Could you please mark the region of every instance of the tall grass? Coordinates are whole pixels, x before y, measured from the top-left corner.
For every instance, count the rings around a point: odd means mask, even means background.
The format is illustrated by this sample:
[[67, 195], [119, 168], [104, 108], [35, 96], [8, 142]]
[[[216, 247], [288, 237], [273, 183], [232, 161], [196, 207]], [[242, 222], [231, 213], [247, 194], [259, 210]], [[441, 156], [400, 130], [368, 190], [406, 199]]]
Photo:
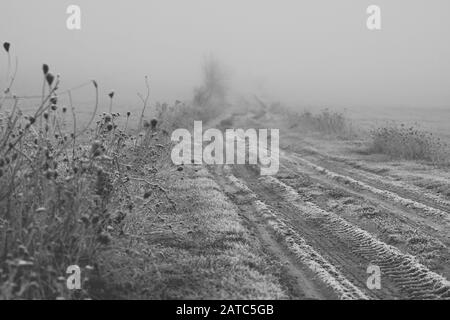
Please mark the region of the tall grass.
[[395, 158], [411, 160], [424, 160], [439, 163], [448, 162], [450, 158], [449, 150], [449, 145], [438, 137], [429, 132], [424, 131], [416, 126], [408, 126], [403, 124], [399, 125], [393, 125], [381, 127], [376, 129], [371, 132], [371, 140], [368, 152], [385, 154]]
[[324, 109], [317, 113], [313, 113], [307, 110], [299, 112], [285, 107], [278, 103], [273, 103], [270, 108], [271, 112], [281, 114], [285, 117], [289, 128], [293, 129], [294, 128], [306, 132], [311, 132], [318, 133], [332, 137], [343, 139], [349, 139], [355, 137], [356, 133], [350, 120], [342, 112], [332, 111], [328, 109]]
[[[72, 102], [72, 91], [61, 92], [59, 88], [59, 77], [53, 75], [48, 65], [43, 65], [43, 94], [32, 114], [25, 114], [20, 107], [20, 99], [11, 94], [16, 72], [8, 72], [7, 86], [0, 100], [0, 299], [25, 299], [90, 298], [92, 292], [98, 290], [95, 279], [99, 277], [96, 262], [98, 252], [111, 244], [113, 232], [118, 229], [117, 224], [123, 220], [123, 212], [114, 207], [116, 198], [127, 199], [129, 210], [133, 210], [132, 200], [136, 195], [128, 192], [128, 183], [134, 179], [129, 162], [132, 157], [143, 159], [154, 156], [161, 157], [161, 148], [168, 149], [154, 136], [158, 133], [167, 139], [168, 133], [161, 128], [157, 119], [144, 123], [142, 130], [130, 135], [128, 128], [129, 112], [124, 115], [112, 112], [114, 92], [109, 93], [109, 113], [102, 113], [95, 122], [99, 102], [98, 85], [94, 80], [90, 83], [95, 99], [90, 120], [82, 126], [77, 127], [76, 114], [74, 107], [67, 108], [60, 104], [60, 95], [67, 94]], [[66, 268], [72, 264], [82, 267], [82, 290], [69, 291], [66, 286]], [[176, 124], [174, 120], [181, 112], [179, 107], [174, 108], [171, 113], [166, 110], [161, 111], [160, 117], [167, 120], [167, 130]], [[10, 45], [3, 45], [9, 56]], [[143, 121], [143, 109], [139, 123]], [[144, 97], [144, 108], [147, 103]]]

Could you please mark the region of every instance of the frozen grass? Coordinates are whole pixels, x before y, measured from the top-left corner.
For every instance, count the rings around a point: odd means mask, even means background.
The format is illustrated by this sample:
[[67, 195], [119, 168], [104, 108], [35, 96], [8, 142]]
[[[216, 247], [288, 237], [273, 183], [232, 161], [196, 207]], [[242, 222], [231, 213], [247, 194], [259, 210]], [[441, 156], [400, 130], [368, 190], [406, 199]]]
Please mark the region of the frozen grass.
[[355, 137], [356, 133], [350, 120], [346, 117], [344, 113], [328, 110], [330, 109], [324, 109], [317, 113], [313, 113], [309, 111], [304, 111], [298, 112], [285, 107], [278, 103], [279, 104], [272, 104], [270, 108], [271, 112], [282, 115], [285, 117], [288, 124], [288, 128], [298, 130], [304, 132], [308, 132], [317, 133], [329, 137], [341, 139], [351, 139]]
[[[424, 161], [439, 165], [450, 165], [450, 145], [447, 138], [448, 131], [442, 130], [443, 123], [439, 123], [439, 130], [423, 129], [417, 124], [398, 124], [403, 116], [407, 120], [407, 114], [395, 114], [395, 120], [388, 124], [374, 123], [358, 120], [356, 124], [344, 113], [327, 109], [314, 113], [307, 111], [298, 112], [274, 102], [270, 108], [271, 113], [282, 117], [289, 129], [303, 133], [316, 133], [327, 139], [332, 138], [347, 140], [359, 140], [364, 139], [363, 153], [374, 154], [384, 154], [394, 159]], [[368, 129], [369, 124], [376, 129]], [[446, 115], [445, 111], [441, 111], [442, 116]], [[424, 123], [430, 126], [424, 118]], [[437, 123], [435, 118], [433, 123]]]
[[434, 163], [448, 163], [450, 154], [449, 151], [449, 145], [438, 137], [429, 132], [421, 130], [416, 126], [408, 126], [401, 124], [400, 126], [394, 125], [377, 128], [371, 132], [371, 141], [368, 152], [373, 153], [379, 153], [388, 155], [395, 158], [410, 160], [423, 160], [430, 161]]
[[[264, 261], [250, 243], [236, 212], [207, 177], [184, 181], [182, 177], [172, 180], [174, 175], [184, 175], [170, 161], [171, 144], [170, 133], [174, 128], [190, 128], [195, 120], [207, 120], [221, 112], [226, 101], [226, 85], [216, 62], [211, 60], [204, 65], [204, 84], [196, 92], [192, 106], [179, 101], [172, 105], [157, 103], [151, 110], [156, 119], [145, 120], [145, 112], [149, 107], [150, 84], [145, 77], [146, 92], [139, 95], [142, 111], [132, 115], [129, 110], [122, 114], [115, 112], [114, 90], [105, 97], [108, 113], [98, 114], [99, 98], [97, 82], [91, 81], [80, 87], [90, 87], [95, 98], [89, 116], [78, 119], [79, 114], [71, 104], [75, 88], [61, 92], [59, 77], [53, 75], [48, 65], [43, 65], [42, 97], [33, 97], [34, 107], [27, 103], [26, 112], [21, 108], [24, 101], [12, 93], [16, 73], [10, 58], [11, 44], [4, 44], [9, 63], [7, 87], [0, 99], [0, 299], [72, 299], [120, 297], [135, 298], [275, 298], [284, 296], [274, 279], [264, 273]], [[71, 265], [81, 266], [82, 290], [68, 290], [66, 286], [66, 268]], [[178, 187], [169, 191], [163, 181]], [[184, 206], [178, 206], [171, 198], [177, 198]], [[70, 101], [68, 108], [62, 101]]]
[[[131, 152], [139, 152], [145, 145], [153, 128], [148, 128], [139, 136], [130, 135], [115, 123], [122, 117], [128, 118], [129, 114], [122, 116], [117, 113], [105, 113], [101, 115], [94, 130], [90, 128], [91, 120], [85, 127], [77, 128], [75, 114], [59, 104], [58, 93], [59, 81], [53, 77], [45, 64], [44, 69], [44, 90], [49, 92], [42, 96], [42, 102], [30, 116], [20, 110], [18, 99], [4, 100], [1, 107], [5, 109], [0, 118], [0, 221], [0, 299], [46, 299], [87, 298], [96, 276], [95, 257], [102, 248], [110, 244], [115, 221], [110, 205], [112, 197], [119, 193], [126, 194], [126, 186], [130, 178], [127, 164], [123, 162], [124, 155]], [[79, 265], [82, 269], [82, 290], [70, 291], [66, 288], [66, 268], [71, 265]], [[73, 126], [67, 126], [65, 118], [73, 115]], [[92, 86], [98, 101], [97, 83], [92, 82]], [[92, 109], [92, 120], [97, 109], [97, 104]], [[6, 101], [12, 101], [12, 106], [7, 106]]]
[[[227, 199], [205, 169], [199, 170], [189, 166], [184, 168], [184, 172], [175, 175], [162, 170], [160, 178], [167, 181], [169, 188], [168, 194], [176, 204], [175, 210], [166, 200], [157, 207], [155, 198], [149, 203], [147, 210], [138, 212], [126, 218], [124, 232], [129, 235], [134, 235], [132, 239], [126, 236], [118, 240], [112, 249], [103, 253], [105, 259], [104, 270], [108, 283], [115, 283], [108, 290], [114, 294], [113, 298], [150, 299], [278, 299], [286, 297], [277, 279], [272, 275], [257, 243], [243, 226], [235, 207]], [[144, 262], [152, 260], [152, 264]]]
[[[77, 121], [77, 112], [72, 106], [73, 90], [61, 91], [59, 77], [54, 76], [48, 65], [42, 65], [43, 79], [42, 96], [36, 99], [35, 107], [25, 113], [21, 108], [23, 100], [12, 95], [17, 66], [11, 66], [10, 51], [14, 47], [5, 44], [3, 48], [8, 57], [9, 64], [6, 87], [0, 98], [0, 299], [79, 299], [104, 296], [98, 261], [99, 253], [110, 247], [113, 239], [121, 232], [122, 222], [126, 216], [142, 208], [136, 205], [142, 197], [147, 198], [149, 193], [160, 192], [160, 197], [165, 198], [163, 189], [157, 181], [144, 181], [146, 188], [138, 193], [132, 187], [133, 181], [145, 175], [135, 173], [135, 168], [146, 168], [148, 177], [163, 168], [171, 165], [169, 133], [172, 128], [187, 124], [192, 115], [202, 111], [178, 102], [174, 106], [157, 105], [155, 112], [159, 117], [150, 121], [144, 120], [144, 113], [148, 103], [149, 85], [146, 77], [147, 95], [140, 95], [143, 105], [137, 129], [129, 126], [130, 112], [123, 114], [114, 111], [114, 90], [106, 97], [109, 112], [98, 115], [99, 99], [97, 82], [93, 81], [86, 83], [82, 87], [90, 86], [95, 99], [87, 121]], [[66, 268], [71, 265], [81, 266], [82, 290], [69, 291], [66, 286]], [[70, 101], [69, 107], [62, 105], [62, 96]], [[159, 168], [149, 165], [158, 160]]]

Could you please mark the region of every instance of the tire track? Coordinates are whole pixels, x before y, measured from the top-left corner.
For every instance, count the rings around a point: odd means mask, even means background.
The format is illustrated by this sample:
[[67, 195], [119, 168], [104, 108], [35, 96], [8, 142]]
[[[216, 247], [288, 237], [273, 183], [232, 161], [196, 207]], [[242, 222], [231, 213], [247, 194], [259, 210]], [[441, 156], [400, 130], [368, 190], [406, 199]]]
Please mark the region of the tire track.
[[238, 189], [246, 194], [256, 210], [257, 214], [263, 219], [271, 229], [282, 241], [285, 246], [297, 259], [301, 263], [308, 267], [311, 271], [315, 273], [320, 280], [334, 291], [340, 299], [350, 300], [359, 299], [368, 300], [369, 296], [351, 282], [331, 263], [321, 255], [300, 236], [298, 232], [288, 225], [281, 215], [272, 209], [265, 203], [257, 198], [258, 196], [250, 190], [244, 182], [231, 174], [227, 174], [227, 179]]
[[[420, 202], [411, 199], [405, 198], [393, 192], [386, 190], [377, 188], [373, 186], [345, 175], [339, 174], [320, 166], [298, 156], [294, 156], [294, 159], [302, 164], [309, 167], [328, 178], [343, 184], [352, 186], [354, 188], [367, 191], [373, 194], [377, 195], [406, 207], [421, 211], [427, 214], [440, 219], [448, 226], [450, 223], [450, 214], [445, 211], [431, 207]], [[288, 158], [290, 161], [294, 161], [292, 159]], [[284, 153], [283, 157], [287, 157]]]
[[[419, 262], [415, 256], [404, 253], [397, 248], [378, 239], [370, 233], [329, 211], [321, 208], [310, 200], [303, 197], [290, 186], [273, 177], [265, 177], [255, 178], [255, 170], [249, 166], [233, 166], [236, 176], [228, 174], [228, 179], [249, 196], [260, 214], [265, 216], [274, 232], [278, 234], [285, 245], [293, 252], [298, 248], [299, 261], [305, 264], [325, 260], [328, 273], [323, 273], [321, 280], [330, 286], [338, 284], [334, 289], [341, 297], [357, 299], [362, 299], [361, 292], [365, 297], [413, 299], [450, 299], [450, 284], [448, 280]], [[362, 181], [327, 169], [295, 155], [288, 157], [282, 150], [279, 157], [294, 164], [296, 168], [303, 166], [323, 177], [322, 181], [329, 181], [361, 193], [363, 198], [371, 195], [383, 202], [402, 207], [403, 211], [434, 218], [448, 227], [450, 221], [449, 214], [439, 203], [430, 198], [431, 205], [421, 199], [416, 201], [401, 193], [383, 189], [375, 182]], [[366, 278], [362, 273], [361, 264], [368, 262], [381, 267], [383, 288], [378, 292], [365, 293], [363, 289]], [[332, 272], [329, 265], [339, 272], [339, 276]], [[294, 247], [291, 243], [296, 243], [299, 247]], [[307, 254], [311, 248], [314, 253]]]
[[[398, 180], [388, 175], [381, 176], [377, 173], [366, 168], [364, 168], [345, 158], [321, 154], [317, 150], [311, 153], [318, 157], [314, 159], [327, 163], [321, 166], [328, 168], [332, 165], [331, 171], [336, 170], [340, 173], [353, 177], [358, 180], [362, 180], [367, 183], [375, 187], [379, 186], [403, 197], [411, 199], [413, 198], [420, 199], [420, 201], [427, 205], [443, 211], [450, 211], [450, 201], [445, 197], [441, 195], [433, 193], [426, 189], [417, 186], [413, 184], [409, 184]], [[292, 155], [293, 157], [298, 159], [299, 155]], [[300, 160], [306, 160], [308, 159], [300, 158]]]
[[262, 177], [258, 179], [263, 183], [270, 185], [275, 190], [282, 190], [281, 195], [284, 199], [300, 210], [299, 213], [306, 219], [314, 219], [320, 217], [322, 222], [321, 227], [327, 234], [335, 236], [347, 244], [354, 254], [362, 257], [370, 261], [374, 264], [380, 266], [383, 275], [387, 276], [405, 295], [409, 299], [450, 299], [450, 284], [448, 280], [419, 263], [415, 257], [404, 254], [394, 247], [386, 244], [375, 238], [370, 233], [355, 226], [333, 213], [323, 210], [313, 203], [308, 201], [303, 201], [298, 193], [291, 187], [273, 177]]

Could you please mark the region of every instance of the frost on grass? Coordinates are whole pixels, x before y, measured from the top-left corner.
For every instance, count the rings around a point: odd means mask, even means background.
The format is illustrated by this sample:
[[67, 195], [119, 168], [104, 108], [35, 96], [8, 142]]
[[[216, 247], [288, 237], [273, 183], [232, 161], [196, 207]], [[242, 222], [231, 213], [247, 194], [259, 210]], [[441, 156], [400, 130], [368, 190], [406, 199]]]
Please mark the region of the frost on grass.
[[[153, 210], [143, 211], [135, 215], [132, 221], [128, 222], [128, 228], [138, 225], [133, 234], [137, 234], [132, 246], [143, 259], [148, 259], [139, 264], [134, 258], [127, 255], [127, 242], [125, 241], [112, 252], [105, 253], [108, 257], [105, 267], [112, 282], [117, 284], [115, 290], [118, 296], [130, 298], [174, 299], [282, 299], [286, 296], [278, 281], [268, 270], [267, 262], [257, 246], [249, 237], [248, 231], [243, 226], [235, 207], [229, 202], [216, 183], [204, 173], [199, 175], [186, 169], [182, 179], [165, 176], [171, 184], [170, 195], [177, 204], [177, 209], [163, 207]], [[146, 258], [145, 252], [151, 252], [151, 259]]]

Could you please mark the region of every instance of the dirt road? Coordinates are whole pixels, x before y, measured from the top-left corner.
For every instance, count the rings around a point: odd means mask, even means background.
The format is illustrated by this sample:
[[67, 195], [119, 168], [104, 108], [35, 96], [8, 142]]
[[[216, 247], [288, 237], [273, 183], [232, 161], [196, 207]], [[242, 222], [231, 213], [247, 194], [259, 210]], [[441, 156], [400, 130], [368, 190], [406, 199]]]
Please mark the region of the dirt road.
[[[372, 170], [338, 157], [332, 157], [305, 149], [299, 148], [294, 151], [286, 149], [280, 152], [280, 170], [276, 176], [260, 176], [258, 167], [246, 165], [224, 166], [210, 166], [210, 171], [224, 191], [237, 206], [248, 225], [273, 258], [283, 263], [286, 280], [296, 298], [327, 299], [450, 299], [450, 254], [448, 249], [450, 242], [450, 199], [386, 174], [384, 170]], [[369, 289], [367, 282], [370, 275], [367, 268], [371, 265], [379, 267], [381, 272], [381, 289]]]

